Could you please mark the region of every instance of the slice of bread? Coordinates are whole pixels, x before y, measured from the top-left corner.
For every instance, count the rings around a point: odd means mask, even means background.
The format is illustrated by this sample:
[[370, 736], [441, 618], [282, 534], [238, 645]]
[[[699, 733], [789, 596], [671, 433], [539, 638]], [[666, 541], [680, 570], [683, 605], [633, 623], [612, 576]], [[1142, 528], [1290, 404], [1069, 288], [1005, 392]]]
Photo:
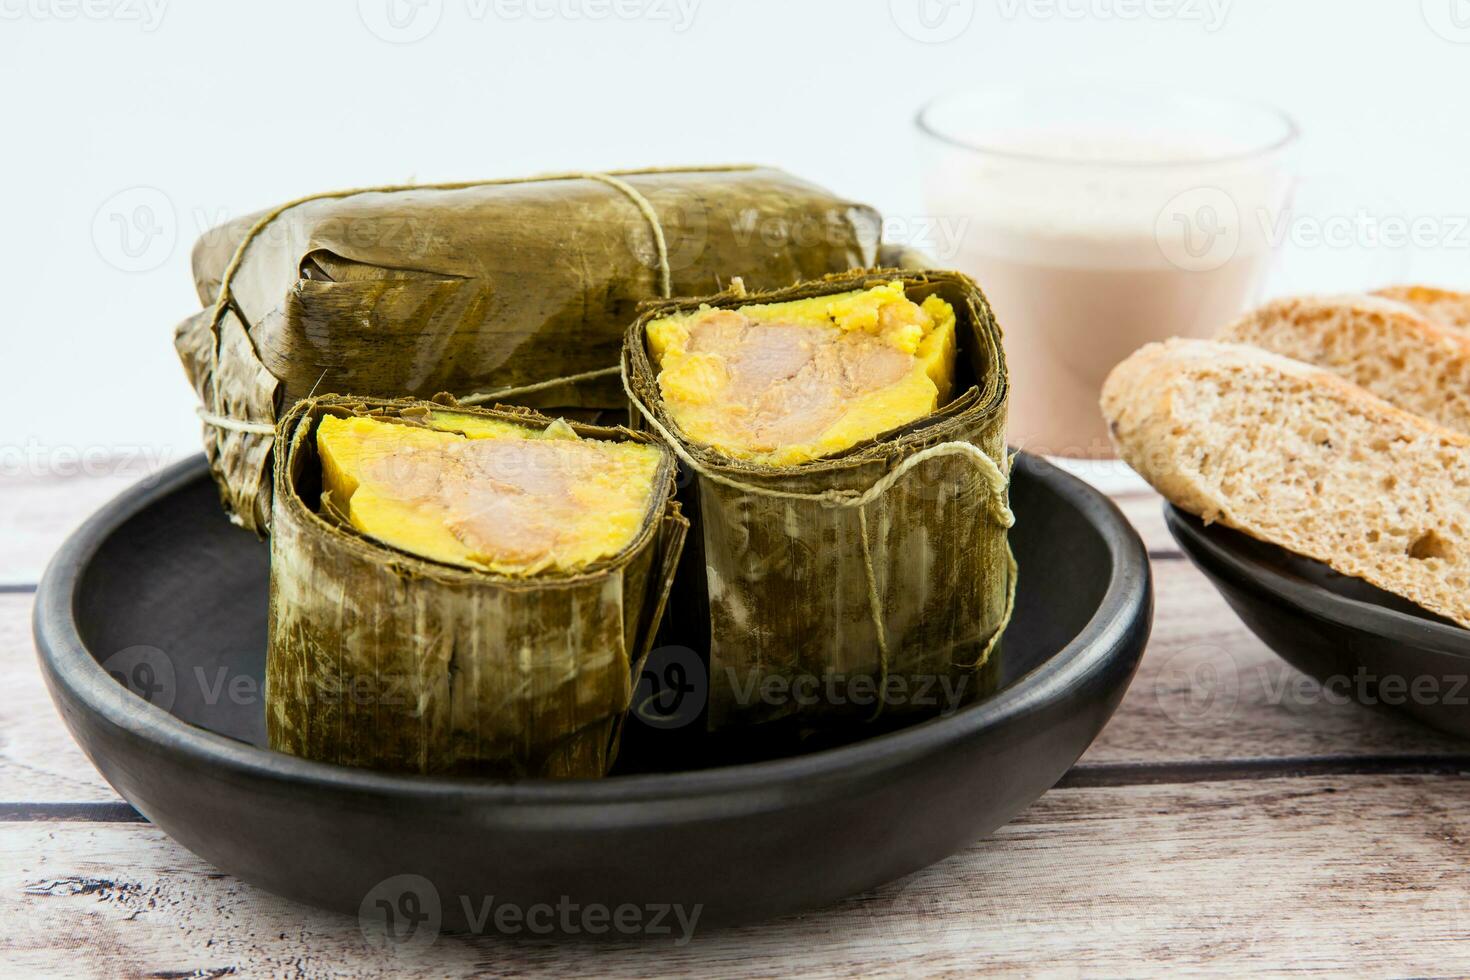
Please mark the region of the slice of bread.
[[1470, 335], [1470, 294], [1423, 285], [1390, 286], [1376, 291], [1373, 295], [1399, 302], [1412, 308], [1427, 318], [1439, 324]]
[[1102, 407], [1119, 454], [1169, 500], [1184, 510], [1323, 562], [1342, 573], [1360, 578], [1470, 627], [1470, 438], [1401, 410], [1324, 370], [1252, 347], [1218, 342], [1176, 340], [1146, 346], [1115, 368], [1103, 386]]
[[1254, 345], [1334, 372], [1397, 406], [1464, 433], [1470, 434], [1470, 336], [1434, 323], [1404, 304], [1377, 296], [1345, 295], [1341, 296], [1292, 298], [1274, 301], [1242, 317], [1219, 333], [1218, 340]]

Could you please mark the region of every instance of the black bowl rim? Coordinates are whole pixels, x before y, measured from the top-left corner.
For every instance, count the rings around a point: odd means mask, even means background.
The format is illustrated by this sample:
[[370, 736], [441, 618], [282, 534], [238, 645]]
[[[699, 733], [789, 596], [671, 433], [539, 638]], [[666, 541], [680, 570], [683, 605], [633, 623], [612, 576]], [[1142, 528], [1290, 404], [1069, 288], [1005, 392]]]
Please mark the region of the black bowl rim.
[[1113, 503], [1097, 490], [1044, 461], [1021, 454], [1017, 464], [1047, 484], [1097, 528], [1111, 554], [1112, 570], [1104, 595], [1089, 622], [1067, 645], [993, 698], [950, 715], [856, 743], [791, 758], [685, 772], [629, 775], [582, 781], [531, 780], [511, 782], [474, 778], [389, 774], [302, 759], [250, 745], [188, 724], [117, 684], [86, 649], [77, 631], [74, 609], [83, 573], [108, 535], [145, 508], [208, 473], [202, 454], [182, 461], [120, 494], [78, 528], [53, 558], [38, 588], [34, 617], [35, 640], [43, 666], [71, 699], [109, 724], [204, 769], [278, 784], [284, 789], [382, 796], [401, 803], [485, 806], [507, 812], [526, 811], [526, 819], [545, 819], [545, 807], [555, 807], [560, 826], [606, 826], [610, 820], [603, 808], [614, 804], [678, 803], [680, 817], [696, 819], [703, 814], [729, 816], [732, 799], [743, 800], [742, 809], [789, 804], [793, 786], [825, 794], [873, 777], [1046, 707], [1129, 653], [1140, 620], [1151, 616], [1151, 576], [1144, 544]]
[[[1163, 510], [1166, 526], [1189, 558], [1233, 584], [1263, 598], [1282, 602], [1296, 611], [1339, 626], [1395, 642], [1458, 657], [1470, 658], [1470, 630], [1392, 609], [1374, 603], [1340, 595], [1310, 581], [1279, 571], [1237, 550], [1208, 531], [1201, 519], [1165, 501]], [[1276, 549], [1281, 547], [1267, 542], [1260, 542]]]

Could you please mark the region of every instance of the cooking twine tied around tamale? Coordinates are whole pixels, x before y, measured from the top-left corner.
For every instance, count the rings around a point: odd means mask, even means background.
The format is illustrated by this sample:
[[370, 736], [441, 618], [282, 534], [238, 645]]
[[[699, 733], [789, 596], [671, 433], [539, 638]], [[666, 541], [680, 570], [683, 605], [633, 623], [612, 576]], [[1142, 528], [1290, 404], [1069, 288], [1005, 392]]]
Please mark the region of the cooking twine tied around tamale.
[[[721, 165], [701, 167], [658, 168], [630, 171], [557, 173], [525, 178], [508, 178], [480, 181], [424, 185], [388, 185], [314, 194], [295, 199], [266, 212], [248, 231], [238, 246], [223, 274], [210, 320], [212, 399], [211, 407], [197, 406], [196, 413], [205, 423], [221, 429], [263, 435], [274, 435], [274, 423], [236, 418], [225, 413], [218, 379], [221, 321], [232, 300], [232, 284], [248, 246], [268, 225], [290, 209], [313, 201], [343, 198], [366, 193], [388, 193], [411, 190], [457, 190], [486, 186], [582, 179], [595, 181], [613, 188], [628, 198], [648, 223], [652, 233], [656, 253], [660, 296], [669, 299], [672, 294], [672, 276], [665, 233], [656, 211], [646, 197], [621, 177], [662, 173], [707, 172], [752, 169], [754, 165]], [[528, 384], [468, 395], [457, 400], [464, 404], [479, 404], [501, 398], [514, 397], [567, 384], [613, 376], [621, 371], [619, 365]]]
[[[884, 708], [890, 655], [883, 618], [883, 602], [879, 594], [868, 534], [866, 507], [880, 498], [921, 463], [937, 458], [960, 456], [972, 462], [981, 476], [988, 492], [991, 518], [1000, 526], [1009, 530], [1016, 520], [1006, 501], [1012, 456], [1006, 456], [1004, 469], [976, 445], [960, 441], [941, 442], [907, 456], [864, 491], [833, 489], [811, 494], [756, 486], [717, 473], [694, 458], [633, 391], [625, 369], [621, 378], [625, 396], [685, 465], [702, 477], [723, 486], [749, 495], [817, 504], [822, 507], [857, 510], [870, 614], [878, 643], [880, 672], [879, 702], [869, 721], [875, 720]], [[1007, 579], [1005, 604], [998, 624], [973, 663], [954, 665], [970, 671], [985, 665], [1014, 614], [1019, 566], [1007, 540]]]

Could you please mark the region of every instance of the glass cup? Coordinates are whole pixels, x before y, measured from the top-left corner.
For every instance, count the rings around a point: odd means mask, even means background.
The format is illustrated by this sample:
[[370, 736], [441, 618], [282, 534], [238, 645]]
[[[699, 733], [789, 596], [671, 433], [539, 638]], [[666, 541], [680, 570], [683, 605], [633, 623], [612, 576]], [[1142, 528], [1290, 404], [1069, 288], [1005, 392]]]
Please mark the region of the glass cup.
[[1102, 383], [1113, 366], [1145, 343], [1173, 336], [1209, 336], [1257, 299], [1271, 262], [1270, 229], [1290, 200], [1290, 155], [1299, 132], [1291, 119], [1276, 109], [1231, 99], [1155, 91], [989, 87], [938, 98], [918, 113], [926, 207], [955, 231], [952, 265], [973, 276], [988, 296], [1004, 332], [1010, 379], [1011, 444], [1047, 455], [1101, 459], [1113, 455], [1097, 402]]

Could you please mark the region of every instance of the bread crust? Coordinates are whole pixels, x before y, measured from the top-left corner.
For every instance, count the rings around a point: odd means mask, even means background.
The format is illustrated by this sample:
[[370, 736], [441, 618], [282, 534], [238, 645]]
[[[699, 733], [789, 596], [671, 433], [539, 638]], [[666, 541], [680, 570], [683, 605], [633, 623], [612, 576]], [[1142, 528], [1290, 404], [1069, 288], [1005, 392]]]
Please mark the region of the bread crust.
[[1470, 333], [1470, 294], [1426, 285], [1398, 285], [1376, 290], [1372, 295], [1397, 302], [1409, 307], [1428, 319], [1458, 332]]

